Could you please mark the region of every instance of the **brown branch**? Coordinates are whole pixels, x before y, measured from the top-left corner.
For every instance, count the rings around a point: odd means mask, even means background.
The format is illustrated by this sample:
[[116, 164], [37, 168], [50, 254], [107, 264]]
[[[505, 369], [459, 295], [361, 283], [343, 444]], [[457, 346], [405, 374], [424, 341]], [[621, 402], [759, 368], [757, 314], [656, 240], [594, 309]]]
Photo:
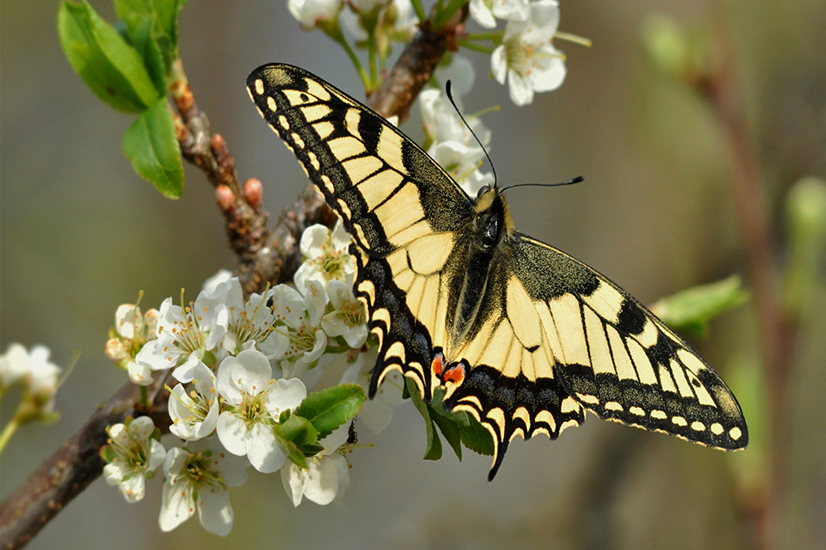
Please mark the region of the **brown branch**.
[[[261, 209], [260, 193], [252, 198], [247, 191], [249, 186], [245, 185], [243, 191], [237, 177], [234, 158], [229, 152], [225, 140], [218, 134], [212, 134], [207, 116], [197, 105], [180, 59], [173, 64], [170, 86], [170, 93], [179, 115], [175, 119], [177, 136], [183, 157], [192, 164], [203, 171], [216, 190], [216, 198], [226, 219], [226, 229], [231, 247], [239, 259], [241, 266], [253, 263], [266, 246], [268, 213]], [[244, 285], [244, 290], [247, 295], [255, 289]]]
[[407, 46], [381, 86], [368, 100], [368, 105], [387, 118], [397, 114], [400, 123], [407, 119], [410, 108], [424, 85], [429, 81], [435, 69], [447, 51], [457, 51], [457, 39], [464, 29], [464, 23], [468, 16], [468, 9], [466, 4], [463, 9], [457, 11], [448, 23], [436, 32], [432, 30], [430, 20], [423, 22], [417, 35]]
[[[298, 244], [304, 228], [315, 223], [334, 224], [335, 216], [311, 184], [293, 206], [282, 213], [275, 228], [270, 232], [266, 226], [268, 214], [261, 209], [261, 189], [258, 180], [250, 180], [242, 187], [238, 182], [233, 159], [220, 135], [211, 133], [207, 116], [199, 109], [179, 60], [174, 69], [171, 93], [179, 116], [175, 117], [177, 134], [183, 157], [202, 170], [215, 188], [217, 202], [225, 216], [230, 244], [240, 260], [236, 270], [246, 294], [263, 290], [267, 283], [275, 284], [290, 281], [301, 260]], [[69, 439], [0, 505], [0, 550], [10, 550], [23, 547], [64, 507], [102, 473], [104, 464], [98, 453], [107, 440], [106, 427], [132, 416], [149, 415], [164, 432], [168, 431], [169, 420], [162, 380], [158, 380], [148, 388], [149, 407], [137, 407], [141, 388], [131, 384], [124, 387], [97, 410], [80, 430]], [[465, 9], [438, 33], [431, 32], [427, 23], [407, 47], [381, 87], [372, 97], [372, 106], [384, 116], [399, 115], [400, 119], [406, 118], [412, 103], [447, 49], [455, 47], [455, 38], [468, 14]]]
[[70, 502], [101, 474], [104, 463], [98, 452], [107, 442], [108, 435], [105, 430], [107, 426], [122, 422], [129, 416], [150, 416], [161, 429], [167, 431], [170, 422], [166, 407], [165, 376], [160, 376], [147, 390], [150, 407], [136, 406], [140, 398], [140, 387], [132, 384], [127, 385], [96, 410], [81, 429], [69, 439], [0, 505], [0, 549], [7, 550], [22, 548], [52, 519]]

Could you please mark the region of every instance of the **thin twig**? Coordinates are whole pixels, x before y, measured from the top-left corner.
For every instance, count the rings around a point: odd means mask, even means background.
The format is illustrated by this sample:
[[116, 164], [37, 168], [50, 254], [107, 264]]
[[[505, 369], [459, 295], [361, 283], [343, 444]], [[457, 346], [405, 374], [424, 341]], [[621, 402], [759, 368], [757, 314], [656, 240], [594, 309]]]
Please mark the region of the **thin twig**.
[[761, 351], [768, 389], [769, 408], [770, 458], [769, 486], [764, 501], [749, 501], [751, 522], [759, 530], [755, 537], [763, 548], [777, 547], [779, 527], [785, 500], [786, 429], [787, 405], [786, 392], [789, 369], [794, 360], [795, 336], [794, 325], [787, 319], [781, 304], [776, 252], [772, 243], [768, 204], [755, 151], [753, 133], [743, 110], [744, 96], [737, 84], [734, 46], [730, 33], [728, 17], [724, 6], [715, 6], [718, 14], [717, 35], [721, 42], [722, 66], [707, 82], [703, 90], [710, 101], [725, 133], [729, 147], [733, 172], [732, 182], [736, 211], [746, 254], [746, 266], [755, 302]]

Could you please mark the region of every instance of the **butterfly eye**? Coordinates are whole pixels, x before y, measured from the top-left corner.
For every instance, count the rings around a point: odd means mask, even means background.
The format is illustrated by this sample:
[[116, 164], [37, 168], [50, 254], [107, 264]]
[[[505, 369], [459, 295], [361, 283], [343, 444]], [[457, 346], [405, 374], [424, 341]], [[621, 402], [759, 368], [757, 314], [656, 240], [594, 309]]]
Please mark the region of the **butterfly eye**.
[[477, 199], [484, 195], [485, 193], [489, 192], [491, 188], [490, 187], [489, 185], [483, 185], [485, 186], [481, 187], [477, 193]]

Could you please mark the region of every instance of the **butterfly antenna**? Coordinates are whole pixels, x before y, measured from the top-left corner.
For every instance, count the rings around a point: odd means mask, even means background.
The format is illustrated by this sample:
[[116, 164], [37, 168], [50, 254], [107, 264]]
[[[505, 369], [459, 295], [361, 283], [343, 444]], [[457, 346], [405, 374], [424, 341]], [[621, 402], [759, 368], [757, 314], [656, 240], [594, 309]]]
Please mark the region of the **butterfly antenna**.
[[453, 98], [451, 88], [451, 82], [449, 79], [446, 83], [446, 94], [454, 109], [460, 118], [482, 149], [488, 161], [493, 173], [494, 182], [492, 187], [496, 188], [496, 182], [498, 181], [494, 165], [485, 147], [470, 126], [457, 106]]
[[576, 177], [566, 181], [555, 183], [524, 183], [516, 184], [503, 188], [501, 192], [519, 187], [526, 187], [530, 186], [539, 187], [552, 187], [572, 185], [576, 184], [585, 180], [581, 175]]

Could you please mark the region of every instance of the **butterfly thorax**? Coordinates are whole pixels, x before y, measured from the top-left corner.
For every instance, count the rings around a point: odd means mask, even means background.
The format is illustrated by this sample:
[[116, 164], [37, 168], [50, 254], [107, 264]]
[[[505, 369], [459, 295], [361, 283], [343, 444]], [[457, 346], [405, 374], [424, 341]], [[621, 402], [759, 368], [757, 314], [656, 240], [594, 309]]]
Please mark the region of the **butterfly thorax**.
[[457, 301], [452, 326], [452, 349], [456, 349], [459, 343], [465, 340], [476, 324], [480, 306], [484, 301], [489, 284], [489, 277], [491, 266], [501, 248], [508, 246], [507, 241], [513, 235], [514, 227], [507, 203], [497, 188], [486, 187], [481, 190], [474, 204], [474, 214], [466, 233], [466, 241], [458, 245], [458, 249], [464, 249], [465, 256], [462, 260], [465, 270], [460, 279], [461, 283], [457, 287]]

